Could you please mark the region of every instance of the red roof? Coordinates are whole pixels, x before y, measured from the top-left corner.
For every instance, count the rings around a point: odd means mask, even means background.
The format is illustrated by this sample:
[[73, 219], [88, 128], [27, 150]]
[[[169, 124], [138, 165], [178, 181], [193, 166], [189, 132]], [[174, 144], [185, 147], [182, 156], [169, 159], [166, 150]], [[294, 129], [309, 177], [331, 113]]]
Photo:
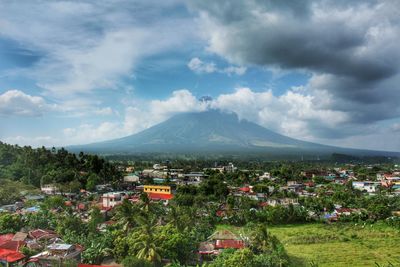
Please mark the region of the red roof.
[[238, 240], [228, 239], [226, 240], [216, 240], [215, 247], [217, 249], [221, 249], [232, 248], [239, 249], [244, 248], [244, 243], [242, 240]]
[[2, 234], [4, 235], [0, 235], [0, 245], [9, 241], [13, 239], [14, 235], [15, 234]]
[[247, 187], [243, 187], [239, 188], [240, 191], [245, 192], [250, 192], [250, 187], [246, 186]]
[[225, 211], [221, 210], [219, 210], [216, 212], [216, 216], [221, 217], [225, 216]]
[[154, 193], [150, 192], [149, 194], [148, 192], [148, 197], [152, 200], [168, 200], [173, 198], [173, 195], [171, 194], [166, 194]]
[[10, 263], [18, 261], [25, 258], [25, 255], [19, 252], [14, 251], [6, 249], [0, 249], [0, 259], [2, 260]]
[[339, 208], [335, 210], [337, 211], [335, 212], [340, 213], [347, 213], [345, 212], [351, 213], [353, 210], [349, 208]]
[[55, 231], [49, 230], [37, 229], [29, 232], [29, 236], [34, 239], [38, 239], [45, 238], [50, 239], [56, 237], [58, 237], [57, 233]]
[[4, 243], [0, 245], [0, 249], [5, 249], [13, 251], [19, 251], [21, 247], [23, 247], [26, 243], [23, 241], [14, 241], [10, 240], [10, 241]]

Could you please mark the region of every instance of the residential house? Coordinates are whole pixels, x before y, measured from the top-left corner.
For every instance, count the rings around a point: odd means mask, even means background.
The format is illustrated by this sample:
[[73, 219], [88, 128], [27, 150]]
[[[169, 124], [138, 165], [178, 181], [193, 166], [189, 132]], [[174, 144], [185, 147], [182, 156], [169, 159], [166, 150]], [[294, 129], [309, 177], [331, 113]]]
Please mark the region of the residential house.
[[165, 200], [167, 201], [173, 198], [172, 190], [170, 186], [154, 185], [144, 185], [144, 187], [143, 189], [146, 194], [147, 192], [148, 197], [152, 200]]
[[81, 258], [81, 254], [83, 250], [83, 246], [59, 243], [55, 243], [48, 246], [46, 250], [38, 254], [31, 257], [26, 266], [29, 267], [58, 266], [62, 266], [62, 263], [68, 260], [75, 260], [80, 263]]
[[245, 247], [245, 242], [240, 238], [234, 234], [230, 231], [226, 230], [221, 230], [215, 232], [209, 237], [207, 241], [200, 243], [198, 252], [200, 255], [202, 260], [207, 259], [207, 255], [217, 255], [224, 249], [241, 249]]
[[52, 184], [46, 184], [41, 186], [41, 192], [47, 195], [54, 195], [60, 193], [59, 189], [56, 185]]
[[14, 267], [21, 266], [25, 258], [25, 255], [17, 251], [5, 249], [0, 248], [0, 266]]
[[381, 183], [380, 182], [366, 181], [353, 181], [352, 184], [353, 188], [357, 190], [369, 192], [367, 193], [375, 193], [378, 189], [378, 188]]

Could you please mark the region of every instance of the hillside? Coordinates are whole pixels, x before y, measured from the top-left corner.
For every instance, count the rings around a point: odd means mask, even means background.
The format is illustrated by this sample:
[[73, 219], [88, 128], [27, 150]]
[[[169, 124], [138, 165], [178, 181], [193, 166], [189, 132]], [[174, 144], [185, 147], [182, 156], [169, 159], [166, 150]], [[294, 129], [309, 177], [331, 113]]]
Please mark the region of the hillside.
[[204, 112], [179, 114], [163, 122], [136, 134], [118, 139], [78, 146], [72, 146], [67, 149], [75, 151], [82, 151], [95, 153], [118, 154], [157, 153], [249, 153], [276, 155], [325, 155], [333, 153], [345, 153], [357, 155], [382, 155], [395, 156], [399, 154], [395, 153], [341, 148], [297, 140], [271, 131], [255, 123], [244, 120], [239, 120], [236, 114], [229, 114], [214, 110]]

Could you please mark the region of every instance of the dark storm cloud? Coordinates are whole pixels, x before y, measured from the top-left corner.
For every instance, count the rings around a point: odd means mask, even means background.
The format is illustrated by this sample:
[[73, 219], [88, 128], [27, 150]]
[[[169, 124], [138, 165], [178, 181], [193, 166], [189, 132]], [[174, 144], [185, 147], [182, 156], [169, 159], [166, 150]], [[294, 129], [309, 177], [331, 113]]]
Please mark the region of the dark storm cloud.
[[[223, 2], [211, 1], [199, 1], [191, 5], [191, 9], [197, 11], [204, 26], [209, 45], [208, 49], [237, 64], [249, 64], [293, 70], [300, 69], [311, 72], [313, 77], [307, 86], [308, 93], [315, 96], [315, 105], [327, 109], [343, 111], [349, 114], [349, 128], [366, 123], [371, 123], [399, 116], [400, 82], [399, 74], [400, 50], [397, 46], [400, 42], [400, 1], [334, 1], [326, 0], [304, 1], [264, 1], [250, 0]], [[320, 132], [322, 136], [328, 136], [325, 130], [314, 125], [315, 132]], [[326, 92], [327, 102], [318, 95], [320, 91]], [[351, 134], [349, 129], [345, 134]]]
[[[386, 16], [385, 12], [391, 7], [389, 2], [385, 8], [363, 1], [352, 1], [353, 5], [344, 2], [330, 1], [231, 1], [201, 1], [197, 6], [215, 26], [211, 31], [211, 49], [227, 57], [233, 61], [263, 65], [278, 65], [284, 68], [305, 68], [319, 72], [324, 72], [353, 77], [363, 81], [373, 81], [383, 79], [394, 75], [398, 69], [390, 53], [384, 53], [384, 58], [376, 57], [376, 53], [367, 53], [374, 49], [369, 42], [373, 42], [370, 35], [377, 23], [382, 23], [391, 18]], [[373, 21], [369, 20], [367, 16], [373, 16]], [[382, 20], [376, 21], [377, 17], [382, 17]], [[394, 18], [394, 23], [398, 20]]]

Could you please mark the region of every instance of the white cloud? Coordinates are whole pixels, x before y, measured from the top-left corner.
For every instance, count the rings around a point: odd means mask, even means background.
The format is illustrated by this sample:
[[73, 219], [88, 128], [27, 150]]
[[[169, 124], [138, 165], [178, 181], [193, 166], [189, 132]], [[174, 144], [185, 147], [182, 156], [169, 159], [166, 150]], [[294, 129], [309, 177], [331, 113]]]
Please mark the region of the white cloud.
[[315, 103], [315, 98], [310, 95], [306, 95], [291, 90], [280, 96], [273, 95], [272, 91], [259, 92], [255, 92], [248, 88], [238, 88], [234, 93], [221, 95], [212, 103], [212, 107], [237, 113], [240, 118], [255, 122], [272, 130], [294, 137], [311, 140], [319, 134], [313, 131], [316, 126], [326, 130], [333, 129], [339, 125], [346, 122], [348, 118], [345, 113], [319, 107]]
[[85, 144], [90, 143], [107, 140], [119, 137], [124, 134], [123, 130], [120, 123], [110, 122], [104, 122], [98, 125], [88, 124], [82, 124], [75, 128], [65, 128], [63, 131], [63, 137], [67, 140], [68, 144]]
[[114, 110], [110, 107], [103, 107], [105, 108], [100, 108], [95, 110], [94, 113], [97, 115], [101, 115], [105, 116], [112, 115], [114, 114]]
[[195, 57], [190, 60], [188, 64], [189, 69], [197, 73], [212, 73], [217, 71], [217, 67], [216, 67], [215, 63], [206, 63], [199, 59], [200, 58]]
[[208, 106], [207, 103], [198, 101], [196, 97], [188, 90], [184, 89], [180, 90], [174, 91], [170, 97], [164, 100], [153, 100], [146, 103], [141, 102], [127, 107], [125, 113], [124, 128], [126, 132], [134, 133], [147, 128], [157, 123], [161, 122], [178, 113], [189, 112], [197, 112], [206, 110]]
[[327, 132], [337, 131], [337, 128], [346, 124], [350, 120], [346, 113], [321, 107], [315, 102], [318, 102], [314, 96], [304, 94], [295, 90], [291, 90], [280, 96], [275, 96], [271, 90], [260, 92], [256, 92], [248, 88], [238, 88], [235, 92], [228, 94], [222, 94], [212, 101], [206, 102], [200, 102], [189, 90], [182, 90], [174, 91], [170, 97], [164, 100], [154, 100], [147, 102], [142, 101], [128, 105], [125, 111], [124, 130], [125, 134], [133, 134], [165, 120], [170, 117], [178, 113], [187, 112], [199, 112], [211, 109], [219, 109], [224, 111], [237, 113], [240, 119], [246, 119], [257, 123], [267, 128], [293, 137], [310, 140], [315, 140], [319, 135], [323, 135]]
[[2, 141], [9, 144], [17, 144], [21, 146], [26, 146], [39, 147], [44, 146], [49, 147], [56, 146], [60, 146], [60, 140], [52, 136], [41, 136], [31, 137], [21, 136], [17, 135], [19, 136], [8, 137], [3, 139]]
[[4, 115], [11, 116], [9, 115], [22, 116], [42, 116], [46, 112], [56, 107], [47, 103], [42, 97], [29, 95], [19, 90], [9, 90], [0, 95], [0, 115]]
[[144, 2], [120, 1], [116, 4], [102, 1], [88, 2], [56, 2], [34, 1], [16, 4], [11, 2], [2, 4], [0, 11], [0, 25], [2, 25], [2, 36], [14, 41], [23, 48], [38, 56], [37, 62], [28, 69], [23, 69], [12, 73], [36, 80], [39, 87], [56, 99], [63, 100], [67, 97], [76, 98], [84, 94], [90, 94], [99, 89], [120, 89], [128, 79], [132, 77], [139, 61], [146, 57], [171, 50], [186, 47], [185, 43], [195, 41], [197, 37], [196, 25], [192, 23], [192, 18], [186, 17], [172, 18], [163, 15], [164, 8], [173, 8], [180, 4], [174, 1], [162, 4], [149, 1]]
[[[140, 30], [130, 30], [132, 29], [106, 33], [103, 37], [97, 44], [90, 47], [77, 47], [60, 49], [54, 57], [43, 61], [39, 66], [37, 74], [44, 82], [38, 85], [56, 95], [71, 94], [78, 92], [88, 92], [97, 89], [114, 89], [118, 86], [118, 82], [121, 77], [129, 75], [138, 59], [143, 53], [141, 48], [148, 34]], [[61, 75], [56, 76], [51, 79], [44, 76], [52, 70], [57, 69], [64, 70]]]
[[229, 66], [225, 68], [218, 68], [215, 63], [211, 62], [205, 62], [196, 57], [191, 59], [187, 65], [189, 69], [199, 74], [204, 73], [223, 73], [229, 75], [242, 75], [246, 72], [247, 68], [242, 66]]
[[[144, 101], [136, 100], [126, 104], [123, 121], [108, 121], [98, 124], [82, 124], [75, 127], [67, 127], [60, 133], [60, 137], [34, 137], [30, 138], [18, 136], [4, 139], [6, 142], [24, 144], [29, 144], [37, 146], [44, 145], [50, 146], [57, 145], [83, 144], [123, 137], [141, 131], [165, 120], [176, 114], [186, 112], [199, 112], [211, 109], [219, 109], [224, 111], [237, 113], [240, 119], [245, 119], [259, 124], [271, 130], [296, 138], [333, 145], [367, 148], [396, 150], [400, 148], [395, 141], [388, 145], [386, 137], [395, 138], [400, 125], [396, 123], [391, 126], [392, 133], [380, 132], [381, 127], [376, 127], [372, 125], [353, 125], [347, 112], [333, 110], [319, 105], [319, 96], [308, 95], [305, 91], [294, 88], [282, 95], [274, 95], [272, 91], [256, 92], [248, 88], [237, 88], [234, 92], [220, 95], [213, 100], [206, 102], [199, 101], [191, 92], [185, 89], [174, 91], [169, 98]], [[371, 142], [375, 138], [381, 138], [382, 142]], [[105, 108], [104, 113], [110, 112], [109, 108]], [[352, 128], [358, 127], [357, 132]]]

